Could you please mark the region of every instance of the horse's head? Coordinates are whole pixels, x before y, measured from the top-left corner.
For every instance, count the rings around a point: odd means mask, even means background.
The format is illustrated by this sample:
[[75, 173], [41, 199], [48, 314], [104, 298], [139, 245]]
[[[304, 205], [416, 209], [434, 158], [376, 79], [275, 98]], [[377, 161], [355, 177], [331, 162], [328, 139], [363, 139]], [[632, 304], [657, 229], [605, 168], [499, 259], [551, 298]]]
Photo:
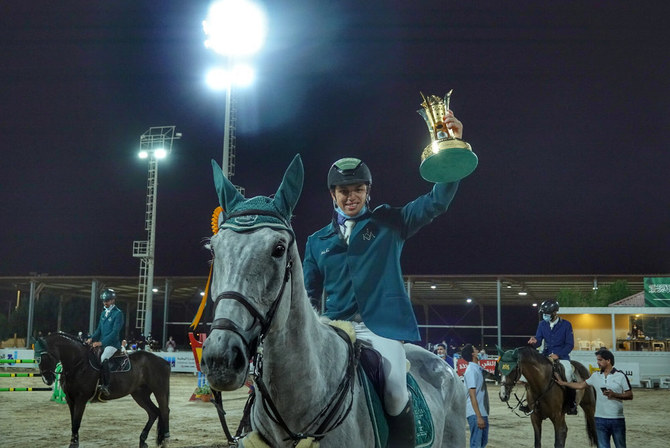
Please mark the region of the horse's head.
[[211, 386], [217, 390], [235, 390], [243, 385], [247, 377], [250, 359], [255, 355], [257, 347], [272, 328], [277, 316], [282, 313], [282, 299], [290, 289], [285, 288], [292, 276], [292, 265], [299, 262], [290, 220], [302, 188], [303, 168], [301, 158], [297, 155], [287, 170], [274, 198], [258, 197], [245, 200], [223, 174], [218, 165], [213, 162], [215, 184], [222, 208], [227, 212], [220, 221], [219, 230], [210, 240], [213, 259], [211, 296], [214, 300], [214, 318], [209, 335], [203, 345], [201, 368]]
[[501, 400], [504, 402], [508, 401], [512, 389], [521, 376], [521, 370], [519, 366], [519, 348], [513, 350], [503, 351], [500, 347], [496, 347], [500, 356], [496, 367], [501, 376], [501, 387], [499, 395]]
[[50, 347], [46, 339], [40, 336], [35, 343], [34, 350], [34, 357], [39, 367], [41, 376], [44, 383], [49, 386], [55, 382], [56, 378], [55, 372], [59, 359], [53, 354], [49, 352]]

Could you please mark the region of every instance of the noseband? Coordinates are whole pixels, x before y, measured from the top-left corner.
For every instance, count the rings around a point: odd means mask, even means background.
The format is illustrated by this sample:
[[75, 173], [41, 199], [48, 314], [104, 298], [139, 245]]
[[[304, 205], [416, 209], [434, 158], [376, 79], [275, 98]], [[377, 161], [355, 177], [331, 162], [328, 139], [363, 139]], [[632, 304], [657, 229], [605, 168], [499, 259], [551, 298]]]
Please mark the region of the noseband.
[[[221, 300], [233, 300], [243, 305], [253, 318], [253, 324], [247, 329], [242, 329], [238, 324], [227, 318], [214, 319], [209, 330], [228, 330], [238, 335], [242, 339], [248, 359], [254, 356], [260, 343], [264, 340], [283, 296], [284, 291], [292, 273], [293, 260], [290, 255], [290, 250], [295, 240], [295, 235], [287, 222], [280, 216], [272, 212], [261, 210], [246, 210], [241, 212], [231, 214], [226, 216], [226, 220], [232, 217], [255, 215], [263, 215], [278, 219], [283, 223], [279, 226], [267, 226], [287, 231], [291, 234], [291, 239], [287, 247], [287, 260], [282, 285], [266, 316], [264, 316], [253, 306], [248, 298], [236, 291], [226, 291], [219, 294], [214, 303], [214, 314]], [[225, 221], [221, 224], [220, 229], [224, 226]]]
[[242, 329], [238, 324], [227, 318], [222, 318], [214, 319], [211, 325], [211, 330], [226, 330], [231, 331], [238, 335], [242, 340], [246, 348], [248, 358], [254, 355], [259, 344], [263, 341], [272, 322], [277, 309], [281, 301], [285, 287], [291, 277], [292, 263], [292, 259], [289, 258], [285, 268], [284, 279], [281, 287], [266, 316], [263, 316], [250, 302], [245, 296], [235, 291], [227, 291], [218, 295], [215, 301], [214, 310], [216, 310], [221, 300], [233, 300], [243, 305], [253, 318], [253, 324], [247, 329]]

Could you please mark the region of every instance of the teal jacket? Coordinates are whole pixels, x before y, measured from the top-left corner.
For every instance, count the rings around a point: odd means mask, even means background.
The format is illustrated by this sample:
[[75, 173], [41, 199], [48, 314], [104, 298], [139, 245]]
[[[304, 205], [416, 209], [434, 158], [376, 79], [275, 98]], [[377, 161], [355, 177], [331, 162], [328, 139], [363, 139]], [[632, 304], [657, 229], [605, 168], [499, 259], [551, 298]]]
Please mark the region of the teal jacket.
[[104, 308], [101, 313], [99, 322], [97, 328], [91, 336], [92, 341], [100, 341], [103, 347], [112, 346], [118, 349], [121, 349], [120, 336], [120, 332], [124, 324], [124, 315], [118, 307], [114, 306], [107, 317]]
[[333, 222], [311, 235], [307, 241], [303, 265], [306, 290], [313, 303], [319, 303], [324, 290], [326, 295], [326, 302], [324, 315], [334, 320], [353, 320], [359, 317], [371, 331], [380, 336], [395, 340], [412, 341], [420, 340], [416, 318], [403, 281], [400, 260], [402, 250], [405, 240], [413, 235], [421, 228], [446, 211], [454, 196], [458, 186], [458, 182], [435, 184], [431, 191], [400, 208], [393, 208], [385, 204], [378, 207], [358, 221], [352, 231], [348, 245], [343, 241], [337, 223]]

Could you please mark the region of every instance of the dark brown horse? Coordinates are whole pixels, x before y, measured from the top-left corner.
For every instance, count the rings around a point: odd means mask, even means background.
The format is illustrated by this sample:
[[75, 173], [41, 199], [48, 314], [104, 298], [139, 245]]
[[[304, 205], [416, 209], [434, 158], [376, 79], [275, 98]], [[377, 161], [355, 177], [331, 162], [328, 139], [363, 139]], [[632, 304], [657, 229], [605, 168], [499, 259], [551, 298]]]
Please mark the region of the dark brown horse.
[[[58, 332], [39, 339], [35, 345], [35, 358], [38, 362], [43, 381], [48, 385], [53, 384], [56, 378], [55, 371], [58, 362], [62, 364], [61, 384], [70, 410], [72, 435], [69, 448], [79, 447], [79, 430], [82, 418], [87, 402], [95, 396], [99, 377], [99, 370], [93, 367], [91, 361], [91, 348], [72, 335]], [[158, 417], [157, 443], [160, 447], [169, 437], [169, 392], [171, 367], [167, 361], [149, 352], [140, 351], [129, 354], [130, 370], [111, 374], [110, 395], [103, 400], [120, 398], [129, 394], [148, 413], [148, 420], [140, 436], [140, 448], [147, 448], [146, 440], [153, 423]], [[153, 392], [158, 407], [150, 400]]]
[[[504, 352], [499, 350], [501, 357], [498, 364], [498, 370], [502, 374], [500, 395], [501, 401], [508, 402], [512, 389], [523, 375], [525, 383], [529, 412], [534, 431], [535, 448], [541, 447], [542, 420], [549, 418], [554, 426], [555, 437], [554, 448], [564, 448], [568, 430], [565, 418], [567, 407], [565, 396], [565, 390], [554, 381], [554, 367], [552, 362], [531, 346], [526, 346]], [[589, 386], [585, 390], [577, 392], [577, 400], [585, 414], [586, 427], [591, 447], [597, 443], [597, 438], [594, 419], [596, 399], [593, 387]], [[589, 373], [583, 365], [576, 361], [571, 361], [578, 381], [583, 381], [589, 377]]]

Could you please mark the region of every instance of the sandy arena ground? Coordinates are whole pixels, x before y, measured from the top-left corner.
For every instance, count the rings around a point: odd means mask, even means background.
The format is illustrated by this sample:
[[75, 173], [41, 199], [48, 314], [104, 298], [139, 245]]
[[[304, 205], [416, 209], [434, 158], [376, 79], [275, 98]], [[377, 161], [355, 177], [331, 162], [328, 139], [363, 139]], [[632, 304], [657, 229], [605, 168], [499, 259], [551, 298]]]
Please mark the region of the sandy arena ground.
[[[3, 447], [67, 447], [70, 439], [70, 420], [67, 405], [49, 401], [52, 392], [0, 392], [0, 433]], [[170, 448], [191, 447], [210, 448], [227, 446], [215, 409], [213, 404], [189, 400], [196, 387], [197, 379], [193, 374], [173, 374], [171, 380]], [[80, 431], [80, 444], [81, 448], [126, 447], [137, 447], [142, 427], [146, 421], [146, 414], [129, 396], [106, 403], [94, 403], [87, 406]], [[628, 447], [666, 448], [670, 439], [670, 427], [665, 419], [670, 409], [670, 390], [635, 389], [633, 401], [624, 402], [627, 424]], [[497, 397], [498, 388], [490, 383], [491, 409], [489, 447], [533, 447], [533, 432], [529, 419], [516, 417]], [[232, 431], [236, 430], [247, 395], [247, 388], [223, 394], [228, 423]], [[580, 408], [580, 415], [567, 417], [569, 429], [567, 447], [588, 447], [583, 414]], [[44, 387], [40, 378], [0, 378], [0, 387]], [[553, 429], [548, 419], [543, 426], [543, 446], [553, 446]], [[156, 431], [154, 426], [148, 442], [154, 447]], [[464, 432], [467, 426], [464, 421]]]

